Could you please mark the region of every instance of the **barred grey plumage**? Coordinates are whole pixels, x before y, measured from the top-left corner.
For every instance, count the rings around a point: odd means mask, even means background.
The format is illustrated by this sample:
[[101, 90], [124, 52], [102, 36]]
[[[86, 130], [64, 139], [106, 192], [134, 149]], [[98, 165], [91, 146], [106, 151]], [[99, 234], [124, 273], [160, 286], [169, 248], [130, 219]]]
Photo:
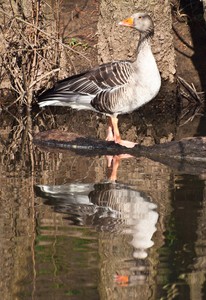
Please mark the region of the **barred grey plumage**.
[[86, 72], [69, 77], [59, 82], [51, 89], [43, 93], [39, 98], [39, 107], [50, 105], [57, 106], [68, 106], [77, 109], [91, 110], [108, 115], [111, 117], [108, 133], [107, 140], [113, 140], [117, 143], [130, 147], [131, 145], [121, 140], [117, 124], [117, 116], [120, 114], [130, 113], [151, 100], [156, 96], [159, 90], [161, 83], [159, 72], [150, 46], [150, 39], [153, 35], [154, 31], [153, 21], [147, 13], [140, 12], [133, 15], [129, 18], [119, 23], [119, 25], [128, 26], [137, 29], [140, 33], [140, 37], [137, 50], [137, 56], [135, 61], [118, 61], [101, 65]]
[[99, 231], [129, 234], [132, 238], [129, 239], [130, 243], [133, 247], [133, 257], [143, 259], [147, 257], [147, 249], [153, 246], [154, 242], [152, 240], [153, 235], [156, 230], [156, 226], [159, 215], [157, 211], [156, 212], [157, 206], [145, 193], [134, 189], [124, 184], [111, 182], [103, 183], [79, 183], [77, 182], [58, 186], [41, 185], [35, 186], [36, 194], [44, 199], [44, 204], [50, 205], [55, 212], [62, 213], [64, 214], [64, 218], [72, 222], [76, 225], [90, 226], [94, 227]]

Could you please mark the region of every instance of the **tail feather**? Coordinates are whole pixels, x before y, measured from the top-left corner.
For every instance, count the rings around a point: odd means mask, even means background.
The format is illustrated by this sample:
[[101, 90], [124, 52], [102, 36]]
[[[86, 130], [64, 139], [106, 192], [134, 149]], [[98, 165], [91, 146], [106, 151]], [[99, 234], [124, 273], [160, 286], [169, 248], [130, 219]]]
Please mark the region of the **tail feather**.
[[66, 106], [71, 107], [77, 109], [88, 109], [93, 110], [92, 106], [90, 105], [91, 101], [95, 96], [90, 94], [84, 93], [78, 93], [70, 91], [60, 91], [55, 93], [49, 92], [43, 93], [39, 98], [39, 105], [40, 107], [49, 106]]

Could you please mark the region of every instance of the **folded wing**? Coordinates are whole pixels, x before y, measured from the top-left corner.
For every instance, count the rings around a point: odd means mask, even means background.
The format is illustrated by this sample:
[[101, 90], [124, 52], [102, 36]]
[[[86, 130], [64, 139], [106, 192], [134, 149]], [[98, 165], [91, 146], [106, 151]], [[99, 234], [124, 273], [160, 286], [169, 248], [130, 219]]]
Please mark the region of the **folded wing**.
[[[98, 110], [98, 102], [101, 103], [101, 99], [107, 95], [107, 100], [109, 104], [110, 98], [110, 94], [112, 95], [114, 91], [116, 91], [125, 85], [128, 81], [131, 75], [132, 69], [132, 64], [128, 61], [119, 61], [115, 62], [101, 65], [89, 71], [76, 75], [70, 77], [58, 82], [53, 88], [43, 93], [39, 98], [39, 104], [41, 107], [46, 105], [65, 106], [69, 106], [78, 109], [85, 109]], [[90, 102], [95, 98], [95, 107]]]

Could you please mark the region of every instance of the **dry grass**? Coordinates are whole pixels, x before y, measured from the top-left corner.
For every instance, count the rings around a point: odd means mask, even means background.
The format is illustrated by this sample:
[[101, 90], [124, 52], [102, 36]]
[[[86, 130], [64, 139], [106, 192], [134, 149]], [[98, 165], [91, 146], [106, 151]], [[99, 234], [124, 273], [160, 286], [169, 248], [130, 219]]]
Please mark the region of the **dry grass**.
[[62, 63], [66, 52], [70, 51], [77, 52], [74, 48], [62, 42], [62, 38], [60, 32], [60, 24], [61, 0], [56, 0], [52, 8], [46, 1], [33, 0], [29, 1], [20, 0], [16, 2], [11, 0], [3, 2], [0, 6], [0, 17], [2, 21], [2, 25], [0, 28], [0, 34], [2, 42], [0, 57], [1, 68], [0, 69], [0, 81], [6, 83], [7, 88], [15, 94], [15, 100], [9, 105], [16, 103], [20, 106], [26, 104], [29, 108], [35, 101], [36, 92], [44, 88], [49, 87], [47, 83], [58, 79], [59, 72], [63, 64]]

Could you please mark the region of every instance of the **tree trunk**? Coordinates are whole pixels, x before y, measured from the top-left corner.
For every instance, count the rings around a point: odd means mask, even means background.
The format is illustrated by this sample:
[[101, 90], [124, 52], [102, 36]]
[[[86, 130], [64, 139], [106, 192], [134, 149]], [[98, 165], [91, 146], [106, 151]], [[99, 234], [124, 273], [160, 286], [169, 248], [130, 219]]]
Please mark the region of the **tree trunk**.
[[203, 3], [203, 5], [204, 17], [206, 23], [206, 0], [201, 0]]
[[175, 53], [173, 44], [172, 29], [172, 21], [170, 5], [169, 1], [157, 0], [134, 0], [132, 5], [131, 1], [101, 0], [100, 11], [100, 15], [98, 25], [98, 50], [100, 63], [104, 63], [109, 61], [121, 59], [129, 59], [133, 57], [137, 44], [138, 39], [137, 32], [128, 28], [117, 27], [118, 22], [138, 11], [147, 11], [153, 18], [155, 25], [155, 34], [152, 45], [153, 52], [163, 79], [169, 79], [170, 83], [174, 81], [175, 67]]

